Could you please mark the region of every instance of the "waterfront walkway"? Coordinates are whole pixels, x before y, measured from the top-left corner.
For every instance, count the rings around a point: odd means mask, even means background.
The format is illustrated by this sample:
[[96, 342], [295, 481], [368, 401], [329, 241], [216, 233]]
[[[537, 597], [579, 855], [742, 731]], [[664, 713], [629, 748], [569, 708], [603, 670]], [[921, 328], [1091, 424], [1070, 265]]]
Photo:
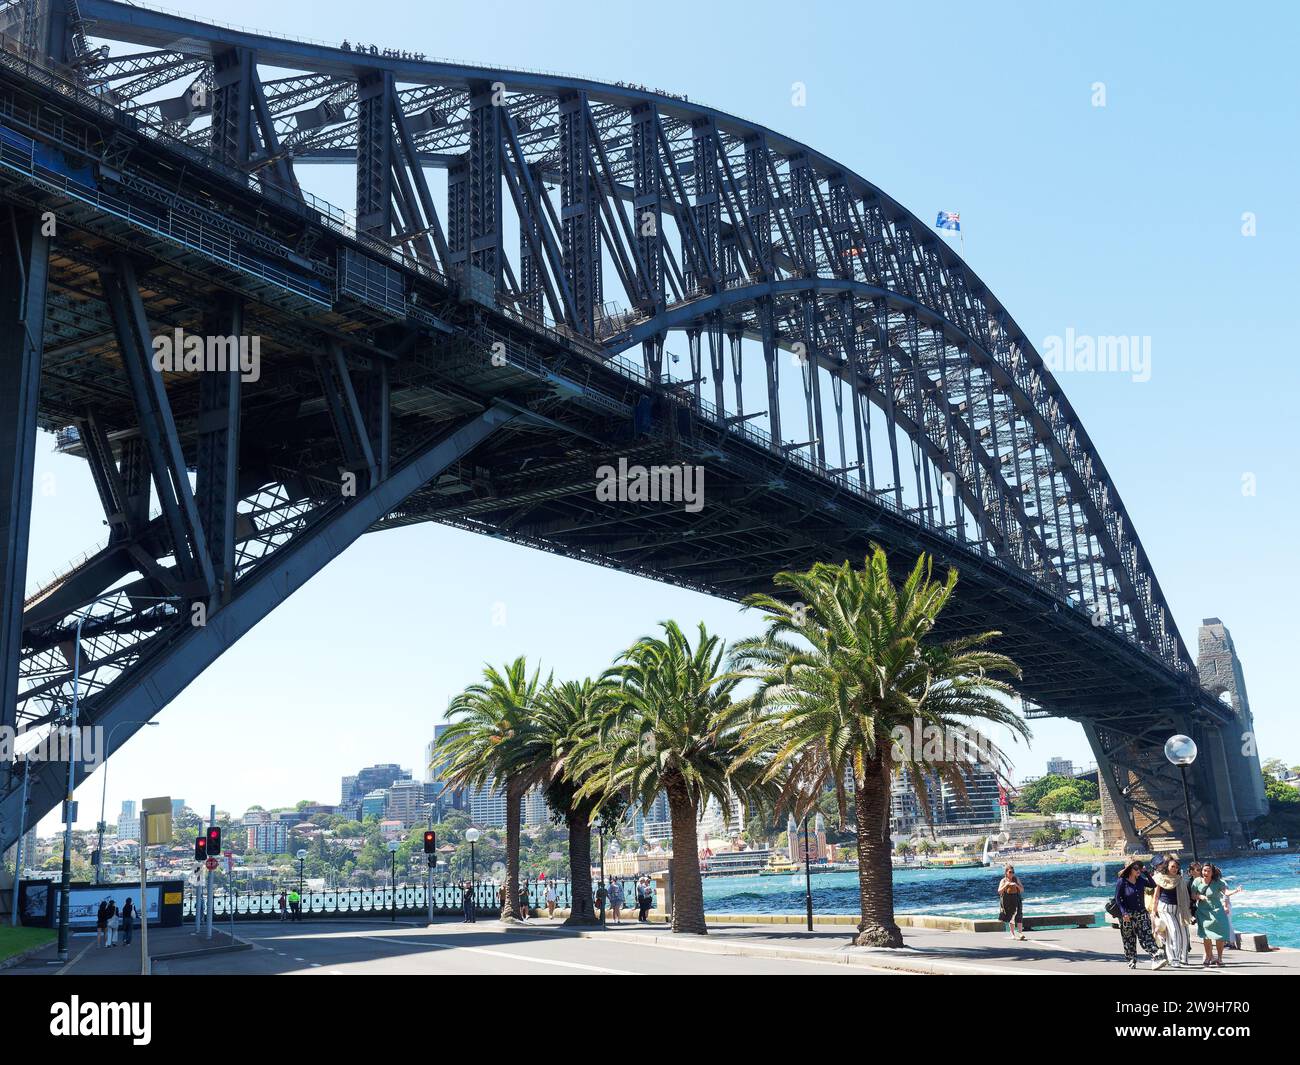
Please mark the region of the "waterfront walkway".
[[[443, 918], [428, 927], [419, 919], [402, 918], [395, 922], [379, 919], [247, 923], [236, 928], [236, 942], [219, 932], [212, 941], [194, 935], [190, 927], [151, 931], [150, 941], [154, 975], [259, 974], [483, 974], [487, 973], [645, 975], [659, 974], [772, 975], [1110, 975], [1120, 979], [1216, 979], [1239, 975], [1300, 975], [1300, 950], [1227, 951], [1224, 969], [1201, 969], [1199, 943], [1193, 944], [1194, 967], [1152, 971], [1144, 954], [1135, 973], [1125, 968], [1119, 933], [1108, 926], [1043, 929], [1018, 942], [1001, 933], [904, 928], [905, 948], [881, 951], [851, 946], [852, 926], [823, 923], [809, 933], [802, 925], [740, 920], [712, 923], [709, 936], [673, 935], [663, 922], [645, 925], [629, 922], [581, 931], [565, 928], [560, 919], [535, 918], [522, 925], [484, 919], [471, 926]], [[53, 943], [6, 970], [5, 974], [129, 975], [139, 972], [139, 947], [97, 948], [92, 935], [73, 937], [69, 963], [57, 963]]]
[[1271, 950], [1265, 954], [1242, 950], [1225, 951], [1224, 968], [1201, 969], [1201, 943], [1193, 942], [1192, 967], [1151, 971], [1148, 957], [1140, 952], [1137, 972], [1126, 969], [1119, 932], [1107, 926], [1054, 928], [1029, 933], [1026, 941], [1017, 941], [1002, 933], [953, 931], [923, 928], [904, 928], [904, 949], [882, 950], [851, 946], [852, 927], [815, 924], [811, 934], [800, 924], [745, 923], [737, 921], [710, 924], [707, 937], [674, 935], [662, 924], [639, 925], [634, 921], [578, 934], [544, 918], [531, 920], [523, 927], [537, 935], [556, 936], [575, 935], [628, 944], [629, 948], [664, 949], [850, 965], [885, 971], [932, 974], [1077, 975], [1102, 974], [1155, 977], [1173, 976], [1212, 979], [1235, 975], [1300, 975], [1300, 950]]

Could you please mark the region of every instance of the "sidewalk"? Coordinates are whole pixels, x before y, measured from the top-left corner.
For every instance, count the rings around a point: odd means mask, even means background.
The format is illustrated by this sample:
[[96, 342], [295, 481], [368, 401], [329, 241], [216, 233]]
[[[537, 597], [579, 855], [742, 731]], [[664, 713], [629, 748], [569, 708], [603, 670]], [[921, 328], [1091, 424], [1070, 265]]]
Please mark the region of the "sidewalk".
[[[139, 928], [129, 946], [99, 947], [94, 933], [77, 932], [70, 936], [68, 962], [60, 964], [57, 955], [57, 942], [51, 943], [17, 963], [1, 971], [0, 975], [52, 975], [71, 974], [81, 976], [139, 975], [141, 967]], [[215, 929], [212, 939], [194, 933], [192, 923], [176, 928], [149, 928], [149, 953], [152, 962], [179, 957], [197, 957], [252, 949], [252, 945], [236, 937], [233, 941], [229, 934]]]
[[540, 935], [578, 936], [632, 944], [647, 948], [661, 948], [855, 965], [887, 971], [929, 974], [1085, 975], [1096, 974], [1163, 976], [1169, 974], [1210, 978], [1234, 975], [1300, 975], [1300, 950], [1274, 950], [1267, 953], [1227, 950], [1222, 969], [1201, 970], [1201, 944], [1194, 941], [1191, 967], [1150, 972], [1147, 955], [1139, 953], [1138, 972], [1130, 972], [1125, 966], [1119, 932], [1108, 927], [1064, 928], [1031, 932], [1024, 943], [999, 934], [920, 928], [903, 928], [905, 948], [894, 950], [853, 947], [850, 930], [838, 925], [815, 925], [812, 933], [798, 925], [726, 923], [710, 924], [708, 937], [673, 935], [665, 925], [630, 922], [577, 932], [542, 918], [511, 926], [512, 931], [526, 931]]

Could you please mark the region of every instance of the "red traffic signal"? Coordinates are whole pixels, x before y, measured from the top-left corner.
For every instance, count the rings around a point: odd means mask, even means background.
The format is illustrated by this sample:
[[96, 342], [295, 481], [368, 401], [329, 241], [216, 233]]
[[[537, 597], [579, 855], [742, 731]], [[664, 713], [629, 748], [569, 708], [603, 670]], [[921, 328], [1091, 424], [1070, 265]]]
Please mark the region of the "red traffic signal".
[[195, 840], [195, 862], [203, 862], [207, 856], [207, 842], [206, 838], [202, 836], [198, 836]]
[[436, 832], [428, 830], [423, 833], [424, 854], [431, 855], [436, 853]]
[[219, 827], [211, 826], [207, 829], [206, 846], [206, 852], [208, 856], [214, 857], [221, 854], [221, 831]]

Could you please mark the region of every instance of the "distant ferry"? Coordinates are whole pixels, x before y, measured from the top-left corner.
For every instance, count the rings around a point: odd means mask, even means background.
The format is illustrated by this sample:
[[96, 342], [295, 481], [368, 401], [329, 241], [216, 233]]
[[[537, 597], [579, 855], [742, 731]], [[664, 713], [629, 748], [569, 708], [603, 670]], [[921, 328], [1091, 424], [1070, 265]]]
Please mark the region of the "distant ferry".
[[701, 874], [705, 876], [735, 876], [758, 875], [768, 868], [774, 853], [768, 848], [752, 848], [746, 850], [715, 853], [707, 852], [700, 862]]
[[[761, 871], [759, 875], [770, 876], [800, 874], [804, 872], [804, 866], [783, 856], [774, 856], [767, 868]], [[812, 862], [808, 868], [808, 872], [812, 874], [836, 872], [857, 871], [857, 864], [852, 862]]]

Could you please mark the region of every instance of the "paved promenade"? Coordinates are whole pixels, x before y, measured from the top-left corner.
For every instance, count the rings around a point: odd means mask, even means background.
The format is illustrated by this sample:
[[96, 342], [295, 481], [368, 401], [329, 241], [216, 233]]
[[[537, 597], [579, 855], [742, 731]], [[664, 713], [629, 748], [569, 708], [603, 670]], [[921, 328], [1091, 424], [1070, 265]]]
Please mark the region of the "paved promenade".
[[[877, 950], [851, 946], [851, 929], [840, 925], [815, 925], [811, 934], [802, 925], [715, 923], [706, 937], [675, 936], [662, 925], [638, 925], [635, 921], [580, 934], [594, 939], [613, 940], [635, 947], [818, 961], [885, 971], [938, 974], [1063, 975], [1110, 974], [1128, 977], [1217, 979], [1234, 975], [1284, 974], [1300, 975], [1300, 950], [1275, 950], [1265, 953], [1231, 950], [1225, 952], [1224, 967], [1204, 970], [1200, 967], [1201, 946], [1193, 942], [1193, 967], [1150, 971], [1147, 955], [1139, 954], [1138, 971], [1132, 972], [1125, 967], [1119, 933], [1110, 927], [1058, 928], [1029, 933], [1026, 941], [1013, 940], [1004, 933], [951, 931], [922, 928], [905, 928], [903, 950]], [[576, 934], [540, 918], [524, 926], [531, 934], [552, 936]]]
[[[509, 926], [493, 919], [469, 925], [447, 918], [427, 927], [422, 920], [305, 920], [299, 923], [251, 922], [236, 926], [235, 944], [222, 932], [209, 941], [186, 928], [152, 931], [150, 941], [154, 975], [399, 974], [649, 975], [660, 974], [773, 975], [1107, 975], [1130, 980], [1178, 979], [1215, 980], [1241, 975], [1300, 975], [1300, 950], [1226, 951], [1224, 969], [1201, 969], [1199, 944], [1193, 943], [1193, 967], [1152, 971], [1144, 954], [1136, 972], [1125, 968], [1119, 934], [1110, 927], [1044, 929], [1018, 942], [1001, 933], [905, 928], [903, 950], [873, 950], [851, 946], [852, 928], [839, 924], [817, 925], [811, 934], [798, 924], [718, 922], [705, 937], [673, 935], [664, 924], [639, 925], [634, 921], [578, 932], [543, 918]], [[68, 964], [58, 964], [53, 944], [3, 974], [129, 975], [140, 972], [138, 942], [130, 947], [98, 948], [92, 936], [74, 936]]]

